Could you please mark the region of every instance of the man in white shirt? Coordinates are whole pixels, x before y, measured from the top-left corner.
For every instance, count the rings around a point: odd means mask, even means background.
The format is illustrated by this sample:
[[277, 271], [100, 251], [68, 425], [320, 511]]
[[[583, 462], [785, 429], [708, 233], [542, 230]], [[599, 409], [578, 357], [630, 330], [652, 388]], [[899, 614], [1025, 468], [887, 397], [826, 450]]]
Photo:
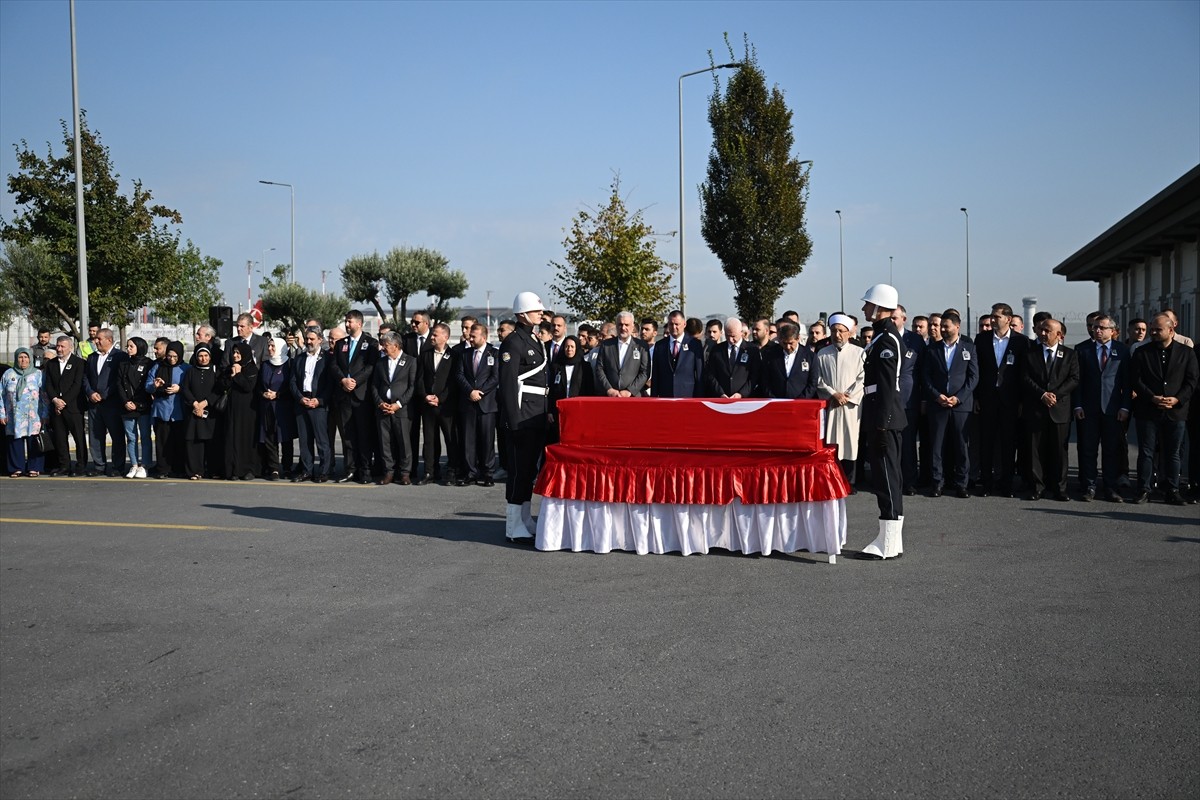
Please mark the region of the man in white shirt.
[[648, 350], [642, 341], [633, 337], [635, 321], [632, 313], [625, 311], [617, 315], [617, 337], [601, 341], [595, 365], [597, 391], [611, 397], [642, 396], [650, 375], [650, 362]]

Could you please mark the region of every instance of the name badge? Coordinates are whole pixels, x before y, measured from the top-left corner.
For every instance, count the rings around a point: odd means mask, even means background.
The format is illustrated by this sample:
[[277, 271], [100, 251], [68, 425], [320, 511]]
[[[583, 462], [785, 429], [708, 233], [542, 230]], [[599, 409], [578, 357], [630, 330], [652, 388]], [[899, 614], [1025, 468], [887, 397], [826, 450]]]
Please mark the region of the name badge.
[[407, 363], [405, 359], [402, 358], [398, 360], [398, 366], [404, 367], [406, 364]]
[[562, 382], [562, 373], [557, 373], [555, 379], [555, 384], [559, 386]]
[[495, 361], [493, 356], [489, 355], [486, 360], [487, 366], [491, 367], [495, 365]]
[[963, 359], [964, 361], [968, 362], [971, 360], [971, 356], [970, 352], [964, 350], [962, 353]]
[[1014, 355], [1010, 353], [1006, 355], [1005, 364], [1010, 366], [1015, 364], [1015, 359]]
[[809, 362], [805, 361], [806, 362], [802, 362], [802, 368], [801, 366], [802, 371], [808, 371], [810, 370], [810, 366]]
[[640, 360], [640, 352], [639, 350], [635, 350], [633, 354], [634, 361], [635, 360]]
[[1060, 350], [1057, 351], [1056, 356], [1059, 360], [1060, 359], [1064, 358], [1064, 351], [1060, 349]]
[[915, 355], [915, 351], [909, 350], [905, 352], [905, 358], [909, 358], [910, 359], [914, 357]]
[[689, 347], [686, 343], [681, 346], [681, 350], [684, 351], [688, 351]]
[[744, 364], [748, 363], [748, 352], [743, 351], [739, 359], [739, 362]]

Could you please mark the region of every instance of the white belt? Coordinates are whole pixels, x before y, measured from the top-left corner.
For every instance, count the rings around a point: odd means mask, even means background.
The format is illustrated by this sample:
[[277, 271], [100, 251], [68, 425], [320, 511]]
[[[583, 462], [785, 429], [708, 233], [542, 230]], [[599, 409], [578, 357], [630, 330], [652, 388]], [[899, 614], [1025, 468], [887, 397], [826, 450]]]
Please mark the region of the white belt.
[[548, 387], [526, 386], [525, 381], [535, 375], [545, 370], [548, 361], [544, 360], [540, 365], [517, 376], [518, 390], [518, 407], [519, 409], [524, 394], [535, 394], [541, 396], [547, 396], [549, 391]]
[[525, 393], [536, 394], [540, 396], [544, 396], [548, 395], [548, 388], [544, 387], [527, 386], [522, 383], [519, 386], [519, 393]]
[[864, 388], [864, 395], [871, 395], [877, 391], [877, 385], [869, 385]]

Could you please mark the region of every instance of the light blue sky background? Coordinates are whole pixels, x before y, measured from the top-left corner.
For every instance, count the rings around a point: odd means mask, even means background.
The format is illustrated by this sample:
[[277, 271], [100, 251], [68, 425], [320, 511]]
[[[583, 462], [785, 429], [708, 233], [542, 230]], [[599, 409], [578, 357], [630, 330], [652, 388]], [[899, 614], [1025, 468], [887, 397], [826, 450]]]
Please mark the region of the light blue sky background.
[[[887, 280], [890, 255], [902, 300], [914, 314], [965, 303], [963, 206], [969, 207], [972, 311], [1032, 294], [1055, 312], [1084, 312], [1097, 302], [1093, 284], [1068, 284], [1049, 270], [1200, 161], [1200, 2], [669, 3], [83, 2], [76, 4], [82, 102], [125, 181], [137, 178], [184, 217], [183, 235], [225, 262], [223, 288], [231, 305], [246, 302], [246, 260], [288, 261], [288, 190], [258, 185], [259, 178], [296, 184], [296, 278], [316, 288], [323, 268], [339, 290], [338, 267], [352, 255], [402, 244], [436, 247], [471, 278], [465, 305], [508, 304], [517, 289], [545, 291], [562, 256], [563, 229], [582, 206], [603, 203], [613, 170], [619, 170], [628, 199], [661, 232], [678, 229], [677, 77], [707, 65], [709, 48], [724, 62], [722, 33], [728, 31], [740, 57], [742, 32], [749, 34], [768, 79], [783, 90], [794, 113], [795, 155], [814, 160], [808, 220], [814, 251], [803, 273], [788, 284], [776, 312], [795, 307], [807, 318], [838, 306], [838, 208], [843, 211], [847, 306], [871, 283]], [[62, 152], [57, 121], [72, 116], [67, 0], [1, 0], [0, 5], [0, 172], [16, 170], [12, 145], [21, 139]], [[705, 316], [733, 310], [731, 285], [701, 238], [697, 193], [712, 137], [705, 114], [712, 79], [699, 75], [684, 80], [688, 312]], [[678, 240], [664, 238], [659, 252], [677, 262]], [[0, 213], [12, 217], [12, 197], [4, 194]]]

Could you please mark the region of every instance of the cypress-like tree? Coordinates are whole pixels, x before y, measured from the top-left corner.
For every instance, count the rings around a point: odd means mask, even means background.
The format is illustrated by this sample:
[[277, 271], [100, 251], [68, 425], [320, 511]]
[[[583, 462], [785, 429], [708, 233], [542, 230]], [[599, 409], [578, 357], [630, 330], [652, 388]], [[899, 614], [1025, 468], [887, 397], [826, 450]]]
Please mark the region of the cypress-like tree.
[[778, 86], [767, 89], [764, 74], [757, 64], [757, 53], [746, 39], [743, 65], [729, 81], [724, 96], [714, 72], [715, 88], [708, 107], [713, 136], [706, 181], [700, 187], [703, 237], [736, 287], [735, 303], [742, 318], [748, 321], [761, 317], [774, 318], [774, 307], [788, 279], [800, 274], [812, 250], [805, 223], [808, 173], [793, 155], [792, 115]]

